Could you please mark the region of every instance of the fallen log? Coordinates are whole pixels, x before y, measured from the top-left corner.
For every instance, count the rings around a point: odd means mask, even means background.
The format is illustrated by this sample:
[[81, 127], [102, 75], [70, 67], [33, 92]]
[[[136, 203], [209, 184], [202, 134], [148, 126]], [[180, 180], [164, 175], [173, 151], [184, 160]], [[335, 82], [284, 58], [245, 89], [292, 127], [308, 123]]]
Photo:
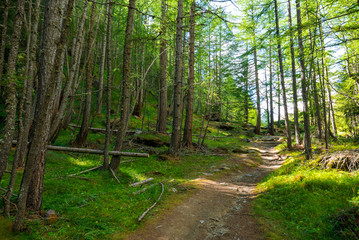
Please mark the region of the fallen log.
[[134, 187], [135, 187], [145, 184], [154, 180], [153, 178], [149, 178], [147, 179], [146, 179], [142, 181], [137, 182], [129, 185], [129, 186]]
[[[85, 153], [103, 155], [105, 151], [101, 150], [91, 149], [82, 148], [66, 147], [59, 146], [47, 145], [47, 149], [49, 150], [56, 151], [75, 152], [80, 153]], [[134, 157], [138, 157], [149, 158], [149, 153], [143, 153], [125, 152], [113, 151], [109, 151], [109, 155], [117, 156]], [[18, 143], [16, 142], [18, 141], [14, 140], [12, 141], [13, 145], [16, 145]]]
[[[106, 129], [100, 128], [94, 128], [93, 127], [89, 128], [90, 131], [102, 133], [106, 133]], [[143, 131], [137, 131], [133, 130], [135, 131], [126, 131], [127, 136], [128, 135], [132, 135], [141, 133]], [[74, 124], [69, 124], [70, 127], [79, 128], [80, 128], [82, 127]], [[117, 129], [113, 129], [112, 132], [113, 133], [117, 133], [118, 131]]]
[[[47, 148], [49, 150], [58, 151], [73, 152], [82, 153], [97, 154], [101, 155], [105, 153], [104, 152], [103, 150], [89, 149], [81, 148], [65, 147], [48, 145]], [[127, 152], [113, 151], [109, 151], [109, 155], [117, 156], [136, 157], [141, 157], [148, 158], [150, 154], [146, 153], [141, 153]]]

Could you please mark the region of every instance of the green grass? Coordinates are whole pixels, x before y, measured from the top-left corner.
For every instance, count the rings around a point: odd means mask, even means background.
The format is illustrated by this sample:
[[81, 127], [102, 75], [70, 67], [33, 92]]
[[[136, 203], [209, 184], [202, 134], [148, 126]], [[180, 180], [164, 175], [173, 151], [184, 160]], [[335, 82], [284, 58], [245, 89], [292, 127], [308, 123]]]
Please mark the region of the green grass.
[[[114, 179], [110, 172], [101, 170], [85, 173], [80, 176], [87, 178], [86, 180], [75, 177], [66, 176], [101, 164], [101, 156], [48, 151], [47, 157], [43, 201], [43, 207], [44, 211], [51, 209], [55, 210], [59, 216], [59, 221], [50, 225], [46, 225], [40, 220], [27, 221], [27, 226], [31, 229], [29, 233], [19, 236], [12, 235], [8, 233], [10, 221], [0, 219], [0, 231], [7, 232], [9, 239], [24, 239], [24, 235], [32, 239], [102, 239], [111, 238], [112, 234], [132, 231], [141, 225], [136, 220], [145, 210], [155, 202], [161, 191], [160, 184], [139, 195], [131, 197], [131, 193], [137, 191], [140, 187], [134, 188], [128, 187], [128, 184], [154, 176], [156, 183], [165, 182], [165, 193], [159, 205], [145, 219], [149, 218], [161, 208], [172, 195], [185, 193], [187, 189], [183, 184], [198, 177], [203, 172], [208, 171], [212, 168], [226, 163], [227, 156], [206, 156], [193, 154], [183, 155], [180, 159], [172, 161], [160, 161], [155, 154], [149, 158], [121, 164], [118, 175], [121, 185]], [[7, 187], [8, 175], [0, 183], [0, 187]], [[17, 177], [16, 192], [19, 188], [21, 178], [21, 174]], [[176, 194], [168, 191], [173, 187], [179, 190]]]
[[[343, 236], [335, 227], [336, 218], [337, 214], [350, 208], [354, 205], [358, 203], [357, 199], [359, 187], [359, 177], [356, 173], [352, 173], [335, 170], [320, 170], [314, 167], [315, 160], [308, 162], [304, 160], [304, 156], [299, 152], [293, 152], [291, 157], [282, 167], [262, 181], [258, 188], [260, 194], [254, 203], [254, 211], [259, 216], [270, 239], [351, 239]], [[343, 148], [334, 145], [333, 150]]]

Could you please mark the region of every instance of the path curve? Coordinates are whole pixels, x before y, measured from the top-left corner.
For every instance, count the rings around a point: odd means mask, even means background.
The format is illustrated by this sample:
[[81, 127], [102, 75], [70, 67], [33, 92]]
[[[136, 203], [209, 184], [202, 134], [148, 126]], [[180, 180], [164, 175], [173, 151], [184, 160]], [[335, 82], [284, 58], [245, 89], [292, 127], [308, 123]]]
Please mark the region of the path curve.
[[[256, 186], [258, 182], [271, 172], [280, 167], [283, 162], [276, 152], [274, 147], [279, 144], [278, 137], [265, 136], [260, 138], [255, 142], [251, 143], [251, 147], [252, 151], [257, 151], [263, 160], [263, 164], [255, 168], [247, 168], [235, 173], [230, 174], [218, 180], [210, 180], [205, 178], [195, 179], [196, 183], [199, 187], [198, 191], [168, 213], [161, 216], [154, 222], [149, 222], [141, 229], [126, 237], [126, 239], [137, 240], [200, 240], [204, 239], [237, 240], [252, 240], [265, 239], [259, 225], [251, 212], [251, 202], [257, 196], [254, 192]], [[250, 160], [250, 154], [244, 154], [236, 161]]]

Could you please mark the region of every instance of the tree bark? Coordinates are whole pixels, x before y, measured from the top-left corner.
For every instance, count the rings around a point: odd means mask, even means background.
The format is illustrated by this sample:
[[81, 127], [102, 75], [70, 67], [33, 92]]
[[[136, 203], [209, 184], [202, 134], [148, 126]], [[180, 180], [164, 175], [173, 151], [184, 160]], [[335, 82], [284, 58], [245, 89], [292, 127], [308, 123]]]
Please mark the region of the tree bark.
[[105, 66], [106, 48], [106, 33], [103, 37], [102, 44], [102, 50], [100, 59], [99, 76], [99, 85], [97, 103], [97, 108], [96, 113], [101, 113], [102, 108], [102, 104], [104, 88], [104, 74]]
[[5, 0], [5, 1], [3, 4], [3, 23], [1, 36], [0, 55], [0, 96], [2, 96], [2, 90], [3, 86], [1, 85], [3, 84], [2, 82], [4, 67], [5, 50], [6, 44], [7, 30], [8, 20], [9, 4], [9, 0]]
[[300, 4], [300, 0], [296, 0], [297, 19], [298, 29], [298, 37], [299, 51], [299, 55], [301, 74], [302, 91], [303, 105], [304, 127], [305, 136], [304, 137], [304, 144], [306, 156], [307, 159], [310, 159], [312, 155], [311, 145], [310, 126], [309, 116], [308, 109], [308, 104], [307, 85], [305, 72], [306, 72], [305, 66], [304, 51], [303, 43], [302, 30], [301, 9]]
[[276, 29], [277, 41], [277, 46], [279, 63], [280, 71], [280, 78], [282, 90], [283, 104], [284, 108], [285, 120], [286, 133], [287, 141], [287, 148], [290, 149], [292, 148], [291, 132], [290, 127], [288, 112], [287, 104], [286, 91], [284, 75], [283, 63], [281, 45], [281, 38], [279, 30], [279, 26], [278, 7], [277, 0], [274, 0], [275, 6]]
[[107, 62], [107, 98], [106, 103], [107, 107], [106, 114], [106, 133], [105, 137], [104, 156], [104, 165], [105, 169], [109, 169], [109, 150], [111, 135], [111, 99], [112, 77], [112, 67], [111, 60], [112, 62], [111, 53], [111, 33], [112, 27], [111, 29], [112, 20], [110, 0], [106, 1], [108, 3], [106, 11], [107, 19], [107, 31], [106, 35], [107, 42], [106, 46]]
[[274, 119], [273, 102], [273, 79], [272, 62], [272, 39], [270, 39], [270, 44], [269, 55], [270, 63], [269, 61], [270, 67], [269, 65], [270, 77], [270, 90], [269, 88], [270, 94], [270, 120], [269, 133], [272, 135], [274, 135]]
[[[130, 0], [129, 3], [126, 29], [123, 59], [123, 76], [122, 80], [123, 82], [122, 99], [122, 103], [121, 116], [119, 130], [116, 141], [115, 151], [121, 151], [123, 146], [124, 137], [125, 137], [129, 121], [130, 109], [130, 96], [131, 74], [131, 70], [132, 48], [132, 40], [134, 25], [134, 18], [135, 12], [136, 0]], [[120, 163], [120, 157], [116, 156], [112, 158], [110, 168], [116, 172]]]
[[24, 166], [24, 162], [28, 147], [28, 140], [30, 128], [33, 119], [32, 108], [33, 83], [36, 67], [36, 58], [37, 46], [38, 28], [39, 22], [40, 6], [41, 0], [36, 0], [34, 7], [34, 16], [33, 23], [31, 27], [31, 35], [30, 50], [29, 52], [30, 56], [30, 60], [28, 69], [27, 84], [24, 111], [24, 122], [23, 131], [19, 133], [18, 147], [16, 151], [13, 163], [8, 189], [4, 201], [4, 215], [9, 216], [10, 212], [10, 198], [13, 192], [15, 182], [16, 172], [16, 168], [19, 166]]
[[16, 66], [18, 55], [19, 45], [21, 34], [22, 25], [25, 12], [25, 0], [18, 0], [17, 2], [16, 13], [14, 23], [14, 27], [13, 33], [11, 39], [11, 47], [10, 51], [7, 65], [6, 82], [5, 81], [7, 95], [6, 102], [6, 117], [5, 122], [3, 142], [0, 147], [0, 181], [2, 178], [5, 170], [7, 166], [8, 159], [15, 130], [16, 112], [17, 107], [16, 86]]
[[[45, 9], [43, 39], [41, 48], [48, 47], [47, 49], [41, 49], [42, 55], [40, 58], [41, 66], [39, 70], [39, 77], [42, 77], [47, 83], [47, 88], [38, 94], [42, 94], [45, 96], [39, 96], [38, 115], [37, 113], [38, 119], [34, 127], [33, 136], [29, 150], [28, 157], [20, 189], [18, 201], [18, 210], [13, 227], [14, 232], [22, 230], [24, 225], [23, 223], [26, 211], [27, 200], [30, 186], [35, 170], [38, 172], [38, 159], [42, 154], [46, 154], [46, 148], [49, 132], [53, 104], [50, 103], [54, 101], [54, 95], [57, 79], [59, 74], [62, 74], [62, 66], [61, 62], [65, 48], [65, 45], [69, 30], [69, 26], [74, 2], [74, 0], [69, 0], [66, 10], [65, 19], [62, 28], [60, 39], [57, 41], [50, 41], [55, 46], [46, 45], [43, 41], [56, 37], [56, 31], [59, 31], [60, 19], [62, 19], [63, 13], [63, 9], [61, 8], [64, 3], [63, 1], [55, 0], [47, 0], [45, 3]], [[47, 71], [44, 65], [50, 62], [46, 62], [49, 52], [45, 50], [56, 48], [56, 57], [52, 60], [54, 67], [51, 72]]]
[[195, 46], [194, 48], [195, 38], [195, 9], [196, 5], [194, 0], [191, 5], [190, 14], [190, 28], [189, 33], [190, 31], [189, 44], [189, 58], [188, 81], [188, 90], [187, 101], [186, 116], [184, 132], [183, 141], [183, 145], [186, 147], [192, 147], [192, 138], [193, 112], [194, 90], [194, 67], [195, 61], [194, 54]]
[[[259, 81], [258, 72], [257, 53], [257, 46], [254, 46], [254, 58], [255, 76], [256, 92], [256, 96], [257, 104], [256, 102], [257, 108], [257, 118], [255, 130], [255, 133], [259, 135], [261, 131], [261, 111], [260, 92]], [[256, 42], [253, 43], [256, 44]]]
[[71, 96], [70, 104], [68, 104], [69, 99], [70, 95], [74, 95], [77, 89], [76, 83], [76, 79], [78, 79], [80, 64], [82, 53], [82, 49], [84, 44], [85, 34], [84, 28], [87, 16], [88, 2], [84, 0], [84, 5], [82, 6], [83, 10], [78, 26], [78, 31], [75, 38], [73, 39], [71, 53], [71, 60], [69, 72], [67, 81], [65, 86], [62, 92], [62, 97], [60, 105], [55, 116], [51, 128], [50, 133], [53, 143], [56, 139], [55, 135], [56, 132], [61, 130], [64, 126], [64, 122], [66, 119], [65, 112], [68, 105], [68, 111], [72, 111], [73, 101], [74, 96]]
[[294, 121], [294, 127], [296, 143], [298, 146], [301, 142], [300, 133], [298, 115], [298, 106], [297, 85], [296, 75], [295, 56], [294, 46], [293, 35], [292, 21], [291, 6], [291, 2], [292, 1], [288, 0], [288, 20], [289, 28], [290, 42], [291, 62], [292, 79], [293, 97], [293, 101]]
[[161, 132], [166, 132], [167, 110], [167, 67], [168, 63], [167, 59], [168, 55], [167, 50], [167, 46], [166, 31], [167, 33], [166, 24], [166, 0], [162, 0], [162, 4], [161, 9], [162, 7], [161, 24], [161, 32], [162, 36], [160, 42], [160, 65], [159, 88], [159, 93], [158, 114], [156, 127], [156, 131]]
[[182, 83], [181, 80], [182, 58], [182, 36], [183, 14], [183, 0], [178, 0], [178, 9], [176, 29], [176, 50], [175, 65], [174, 88], [174, 92], [173, 96], [174, 100], [173, 121], [172, 127], [173, 125], [171, 140], [170, 145], [168, 151], [170, 155], [176, 156], [178, 155], [180, 136], [180, 130], [181, 108], [182, 101], [181, 94]]
[[86, 68], [86, 90], [85, 103], [83, 117], [81, 127], [74, 144], [81, 147], [86, 145], [86, 142], [89, 130], [90, 121], [91, 107], [92, 96], [93, 74], [93, 57], [92, 44], [94, 36], [94, 30], [93, 32], [95, 20], [96, 3], [92, 3], [90, 22], [88, 36], [87, 50], [88, 54], [88, 62]]

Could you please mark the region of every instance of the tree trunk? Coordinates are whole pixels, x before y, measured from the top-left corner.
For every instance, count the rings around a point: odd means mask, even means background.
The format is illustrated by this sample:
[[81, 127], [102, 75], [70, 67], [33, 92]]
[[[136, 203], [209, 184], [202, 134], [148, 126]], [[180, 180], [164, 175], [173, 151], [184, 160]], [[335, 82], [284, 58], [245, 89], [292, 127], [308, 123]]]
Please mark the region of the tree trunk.
[[106, 48], [106, 35], [103, 36], [102, 45], [102, 50], [100, 59], [99, 76], [99, 85], [97, 103], [97, 108], [96, 113], [101, 113], [102, 105], [104, 83], [104, 74], [105, 66]]
[[175, 66], [174, 87], [174, 91], [173, 96], [174, 100], [173, 121], [172, 127], [173, 125], [171, 140], [170, 145], [168, 151], [170, 155], [176, 156], [178, 155], [180, 136], [180, 129], [181, 109], [181, 105], [182, 101], [181, 94], [182, 83], [181, 81], [182, 59], [182, 36], [183, 14], [183, 0], [178, 0], [178, 9], [176, 29], [176, 53]]
[[189, 44], [189, 58], [188, 81], [188, 91], [187, 100], [186, 117], [185, 124], [183, 141], [183, 145], [187, 147], [192, 147], [192, 135], [193, 115], [194, 81], [194, 67], [195, 61], [194, 54], [195, 46], [194, 48], [195, 38], [195, 1], [193, 1], [191, 6], [190, 13], [190, 28], [189, 33], [190, 31]]
[[291, 2], [292, 1], [288, 0], [288, 20], [289, 26], [290, 42], [291, 62], [292, 79], [293, 97], [293, 101], [294, 121], [294, 127], [296, 143], [298, 146], [301, 142], [300, 133], [298, 115], [298, 107], [297, 86], [296, 74], [295, 57], [294, 45], [293, 36], [292, 21], [291, 6]]
[[[84, 5], [82, 6], [83, 10], [81, 17], [79, 22], [78, 31], [75, 38], [73, 39], [71, 53], [71, 60], [69, 72], [67, 81], [65, 86], [62, 92], [62, 96], [61, 103], [54, 119], [51, 127], [50, 136], [53, 142], [56, 140], [55, 134], [63, 128], [67, 113], [65, 114], [66, 108], [68, 105], [68, 111], [72, 111], [74, 95], [77, 89], [76, 84], [76, 79], [78, 79], [79, 72], [82, 53], [82, 49], [84, 44], [85, 33], [84, 28], [87, 16], [88, 2], [84, 0]], [[68, 103], [69, 99], [71, 96], [71, 101], [69, 105]]]
[[81, 147], [86, 145], [86, 142], [89, 130], [91, 110], [92, 93], [93, 75], [93, 57], [92, 44], [94, 36], [94, 30], [93, 32], [95, 20], [96, 3], [92, 3], [92, 5], [90, 21], [88, 37], [87, 49], [88, 55], [88, 62], [86, 68], [86, 90], [85, 103], [83, 117], [81, 127], [74, 144]]
[[270, 94], [270, 120], [269, 133], [272, 135], [274, 135], [274, 119], [273, 102], [273, 79], [272, 62], [272, 39], [270, 39], [270, 46], [269, 53], [270, 63], [269, 61], [270, 67], [270, 90], [269, 88]]
[[158, 110], [158, 114], [156, 127], [156, 131], [161, 132], [166, 132], [167, 109], [167, 67], [168, 63], [167, 58], [168, 53], [167, 53], [166, 26], [166, 0], [162, 0], [162, 4], [161, 9], [162, 7], [161, 24], [161, 32], [162, 36], [160, 42], [160, 65], [159, 88], [159, 93]]
[[311, 153], [311, 145], [310, 126], [308, 108], [308, 104], [307, 85], [305, 73], [306, 71], [305, 66], [304, 51], [302, 33], [301, 9], [300, 4], [300, 0], [296, 0], [297, 19], [298, 29], [298, 37], [299, 51], [299, 55], [301, 74], [302, 91], [303, 105], [304, 127], [305, 136], [304, 137], [304, 142], [306, 157], [308, 159], [310, 159], [312, 154]]
[[28, 147], [28, 140], [30, 128], [33, 119], [32, 115], [32, 101], [33, 87], [33, 83], [36, 67], [37, 38], [39, 21], [40, 7], [41, 0], [36, 0], [34, 8], [34, 16], [33, 23], [31, 27], [31, 33], [30, 52], [29, 50], [30, 58], [28, 70], [27, 83], [24, 111], [24, 122], [23, 131], [19, 132], [18, 145], [15, 155], [12, 168], [11, 175], [7, 192], [4, 201], [4, 215], [9, 216], [10, 210], [10, 198], [12, 194], [15, 182], [16, 172], [16, 168], [19, 166], [24, 166], [24, 162]]
[[109, 4], [111, 0], [108, 0], [107, 3], [108, 3], [106, 11], [107, 19], [107, 34], [106, 38], [107, 44], [106, 43], [107, 50], [106, 48], [107, 60], [107, 103], [106, 101], [107, 106], [106, 115], [106, 133], [105, 137], [104, 158], [104, 165], [105, 169], [109, 169], [109, 150], [111, 135], [111, 101], [112, 73], [112, 67], [111, 60], [112, 62], [111, 53], [111, 23], [112, 18], [111, 11], [111, 5]]
[[[56, 31], [59, 31], [59, 27], [61, 20], [63, 17], [63, 9], [61, 8], [64, 3], [63, 1], [55, 0], [47, 0], [45, 3], [45, 9], [43, 39], [41, 49], [42, 54], [40, 58], [39, 78], [41, 77], [47, 83], [45, 91], [41, 91], [38, 93], [44, 95], [37, 98], [41, 100], [37, 104], [38, 109], [37, 114], [38, 118], [35, 124], [31, 143], [20, 189], [18, 201], [18, 210], [13, 227], [14, 232], [22, 230], [24, 225], [23, 223], [26, 211], [27, 202], [29, 191], [35, 170], [39, 171], [38, 157], [42, 158], [42, 154], [46, 154], [46, 148], [48, 137], [53, 106], [51, 103], [54, 99], [54, 95], [56, 84], [59, 74], [62, 74], [62, 62], [64, 53], [66, 40], [68, 35], [71, 16], [74, 3], [74, 0], [69, 0], [66, 11], [65, 18], [62, 28], [60, 39], [58, 41], [54, 41], [57, 35]], [[56, 49], [56, 55], [55, 57], [51, 62], [49, 58], [49, 49]], [[43, 66], [49, 64], [54, 66], [51, 72], [47, 71], [47, 68]], [[45, 42], [45, 40], [51, 40], [52, 46]], [[43, 173], [40, 177], [43, 179]]]
[[6, 44], [7, 30], [8, 20], [9, 4], [9, 0], [5, 0], [3, 4], [3, 23], [1, 36], [0, 55], [0, 98], [2, 95], [2, 82], [4, 67], [5, 50]]
[[[256, 92], [257, 104], [257, 119], [256, 123], [255, 132], [256, 134], [260, 134], [261, 130], [261, 110], [260, 93], [259, 81], [258, 72], [257, 54], [257, 46], [254, 46], [254, 58], [255, 76]], [[256, 43], [257, 42], [253, 43], [256, 44]]]
[[[125, 37], [124, 49], [123, 60], [123, 76], [122, 80], [123, 82], [122, 99], [122, 103], [121, 116], [119, 130], [116, 141], [115, 151], [121, 151], [123, 146], [124, 137], [125, 137], [128, 125], [130, 112], [130, 96], [131, 74], [131, 70], [132, 48], [132, 38], [134, 26], [134, 20], [136, 0], [130, 0], [129, 3], [127, 22]], [[113, 156], [110, 167], [117, 172], [118, 167], [120, 163], [120, 156]]]
[[277, 41], [277, 46], [279, 63], [280, 71], [280, 78], [282, 90], [283, 104], [284, 108], [285, 120], [286, 133], [287, 141], [287, 148], [290, 149], [292, 148], [292, 144], [291, 135], [290, 125], [288, 113], [287, 102], [286, 91], [284, 75], [283, 63], [281, 45], [281, 37], [279, 31], [279, 24], [278, 9], [277, 0], [274, 0], [275, 6], [276, 29]]
[[19, 44], [21, 35], [21, 30], [23, 24], [25, 0], [18, 0], [16, 9], [16, 13], [14, 23], [14, 28], [13, 33], [11, 39], [11, 47], [10, 51], [7, 65], [6, 82], [6, 91], [7, 95], [6, 102], [6, 117], [5, 122], [3, 142], [0, 147], [0, 182], [7, 166], [8, 158], [10, 151], [15, 130], [16, 112], [17, 105], [16, 88], [16, 65], [18, 57]]

